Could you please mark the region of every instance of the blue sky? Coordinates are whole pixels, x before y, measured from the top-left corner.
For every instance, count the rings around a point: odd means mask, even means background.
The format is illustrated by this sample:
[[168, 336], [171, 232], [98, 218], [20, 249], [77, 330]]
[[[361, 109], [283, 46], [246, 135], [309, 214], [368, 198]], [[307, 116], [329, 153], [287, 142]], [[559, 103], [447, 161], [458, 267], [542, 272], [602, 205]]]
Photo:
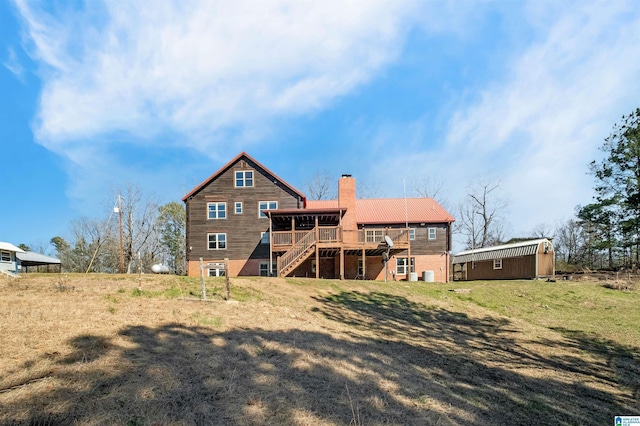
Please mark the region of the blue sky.
[[484, 179], [498, 180], [510, 206], [504, 216], [512, 236], [526, 236], [539, 223], [554, 225], [573, 216], [575, 206], [591, 201], [593, 180], [587, 173], [589, 161], [600, 158], [598, 148], [619, 118], [640, 106], [640, 9], [636, 1], [333, 1], [99, 1], [31, 2], [0, 0], [0, 145], [3, 152], [0, 220], [0, 240], [43, 247], [55, 235], [69, 236], [69, 222], [82, 216], [101, 217], [109, 214], [115, 189], [132, 183], [162, 202], [176, 201], [243, 149], [298, 189], [305, 191], [305, 182], [317, 173], [335, 176], [350, 173], [379, 196], [402, 197], [404, 182], [411, 196], [416, 183], [429, 179], [443, 182], [439, 196], [453, 214], [469, 185]]

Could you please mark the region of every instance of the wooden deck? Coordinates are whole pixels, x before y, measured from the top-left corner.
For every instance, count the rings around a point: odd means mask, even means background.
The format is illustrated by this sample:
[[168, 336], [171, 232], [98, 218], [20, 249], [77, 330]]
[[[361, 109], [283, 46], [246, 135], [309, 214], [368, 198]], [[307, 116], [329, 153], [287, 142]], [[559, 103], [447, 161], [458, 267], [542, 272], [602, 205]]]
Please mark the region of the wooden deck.
[[[353, 241], [345, 241], [342, 228], [338, 226], [326, 227], [319, 226], [317, 230], [316, 245], [320, 248], [330, 249], [331, 248], [349, 250], [376, 250], [386, 248], [385, 236], [389, 236], [394, 243], [394, 249], [407, 249], [410, 245], [408, 228], [375, 228], [359, 229], [357, 232], [357, 239], [353, 237]], [[286, 252], [305, 237], [312, 230], [274, 231], [272, 237], [272, 252], [277, 253]]]

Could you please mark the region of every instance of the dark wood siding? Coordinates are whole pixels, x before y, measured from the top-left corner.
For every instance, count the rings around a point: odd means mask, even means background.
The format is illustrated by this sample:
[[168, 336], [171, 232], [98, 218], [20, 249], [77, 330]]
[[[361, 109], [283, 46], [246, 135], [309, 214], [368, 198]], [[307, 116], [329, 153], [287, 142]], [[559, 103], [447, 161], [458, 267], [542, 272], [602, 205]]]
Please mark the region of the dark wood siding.
[[[415, 240], [410, 241], [411, 245], [411, 255], [420, 255], [441, 254], [444, 252], [448, 251], [449, 228], [449, 224], [432, 224], [426, 223], [425, 225], [417, 224], [409, 224], [409, 228], [415, 228]], [[428, 237], [429, 228], [435, 228], [436, 232], [436, 238], [431, 241]]]
[[485, 261], [475, 262], [475, 268], [472, 268], [472, 262], [467, 262], [467, 276], [469, 280], [485, 279], [489, 280], [498, 279], [524, 279], [535, 278], [535, 255], [528, 256], [502, 259], [502, 269], [493, 269], [494, 261], [490, 260]]
[[[242, 157], [217, 176], [199, 191], [186, 201], [187, 221], [187, 234], [188, 260], [207, 259], [269, 259], [269, 244], [260, 244], [261, 232], [269, 231], [269, 218], [259, 218], [259, 201], [278, 201], [278, 209], [289, 209], [301, 207], [299, 196], [275, 177], [246, 158]], [[254, 170], [254, 187], [235, 187], [235, 170]], [[226, 219], [207, 219], [207, 202], [226, 202]], [[208, 250], [208, 233], [227, 233], [227, 248], [223, 250]], [[235, 203], [238, 201], [243, 203], [243, 214], [235, 214]]]

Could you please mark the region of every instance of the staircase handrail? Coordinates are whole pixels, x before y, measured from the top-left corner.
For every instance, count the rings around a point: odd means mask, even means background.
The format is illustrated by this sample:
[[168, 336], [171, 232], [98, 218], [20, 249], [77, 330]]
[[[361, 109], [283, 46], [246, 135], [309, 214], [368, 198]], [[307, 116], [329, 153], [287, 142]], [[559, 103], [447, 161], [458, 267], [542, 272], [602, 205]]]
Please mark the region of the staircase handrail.
[[279, 273], [285, 270], [292, 264], [297, 261], [300, 256], [308, 250], [316, 241], [315, 228], [309, 232], [305, 236], [292, 246], [287, 252], [282, 255], [280, 259], [280, 263], [281, 267]]

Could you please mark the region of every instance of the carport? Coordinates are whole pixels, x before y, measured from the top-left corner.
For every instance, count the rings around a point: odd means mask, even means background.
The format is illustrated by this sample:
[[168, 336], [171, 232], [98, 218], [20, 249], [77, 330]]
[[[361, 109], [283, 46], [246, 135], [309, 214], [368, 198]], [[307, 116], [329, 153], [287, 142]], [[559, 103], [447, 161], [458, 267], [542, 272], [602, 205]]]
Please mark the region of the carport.
[[17, 252], [16, 256], [18, 263], [20, 272], [24, 273], [35, 272], [54, 272], [61, 273], [61, 262], [59, 259], [33, 252]]

